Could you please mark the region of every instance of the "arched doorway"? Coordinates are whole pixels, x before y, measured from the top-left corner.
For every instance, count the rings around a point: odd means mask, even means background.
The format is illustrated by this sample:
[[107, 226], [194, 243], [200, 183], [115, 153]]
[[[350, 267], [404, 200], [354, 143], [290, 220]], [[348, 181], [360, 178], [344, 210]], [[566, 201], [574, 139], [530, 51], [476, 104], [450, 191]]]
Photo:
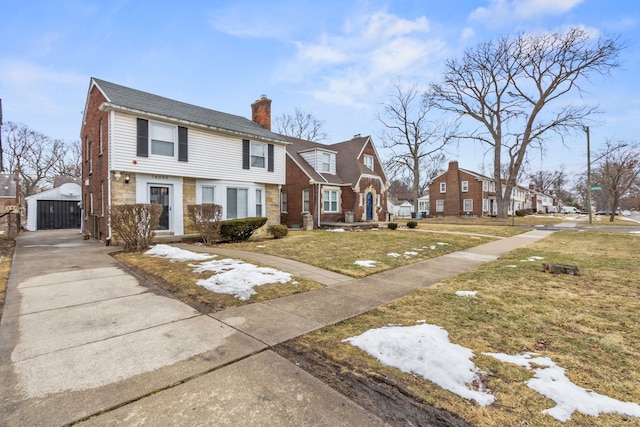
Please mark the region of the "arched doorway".
[[370, 191], [366, 196], [366, 220], [369, 221], [373, 220], [373, 195]]

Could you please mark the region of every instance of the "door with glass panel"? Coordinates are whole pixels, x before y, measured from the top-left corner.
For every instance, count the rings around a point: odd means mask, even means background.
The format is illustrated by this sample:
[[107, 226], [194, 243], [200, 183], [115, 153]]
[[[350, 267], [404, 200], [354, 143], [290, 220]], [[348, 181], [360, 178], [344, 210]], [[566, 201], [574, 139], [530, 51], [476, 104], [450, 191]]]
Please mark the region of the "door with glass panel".
[[151, 185], [149, 188], [149, 202], [152, 204], [158, 204], [162, 206], [162, 212], [160, 216], [159, 224], [157, 230], [166, 231], [170, 230], [171, 194], [169, 186], [161, 186]]

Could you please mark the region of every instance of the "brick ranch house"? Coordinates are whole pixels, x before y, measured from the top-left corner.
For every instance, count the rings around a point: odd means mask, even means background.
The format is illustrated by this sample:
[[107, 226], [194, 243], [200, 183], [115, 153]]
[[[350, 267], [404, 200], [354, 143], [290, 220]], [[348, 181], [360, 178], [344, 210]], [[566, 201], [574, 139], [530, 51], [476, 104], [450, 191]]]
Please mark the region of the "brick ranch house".
[[372, 139], [368, 136], [355, 135], [351, 140], [328, 145], [290, 137], [282, 136], [291, 144], [287, 147], [286, 174], [286, 183], [282, 189], [281, 202], [281, 222], [289, 227], [319, 228], [330, 223], [348, 222], [384, 221], [387, 214], [387, 191], [389, 184]]
[[[217, 203], [223, 207], [223, 219], [257, 216], [268, 217], [267, 225], [280, 223], [279, 198], [281, 186], [285, 184], [285, 148], [288, 143], [283, 137], [269, 131], [271, 101], [265, 95], [252, 104], [252, 120], [188, 104], [126, 87], [91, 77], [81, 128], [82, 154], [82, 200], [83, 206], [82, 229], [84, 235], [109, 242], [112, 236], [108, 209], [113, 205], [139, 203], [155, 203], [163, 205], [163, 209], [157, 234], [182, 235], [193, 232], [187, 213], [188, 204]], [[269, 125], [264, 127], [256, 122]]]

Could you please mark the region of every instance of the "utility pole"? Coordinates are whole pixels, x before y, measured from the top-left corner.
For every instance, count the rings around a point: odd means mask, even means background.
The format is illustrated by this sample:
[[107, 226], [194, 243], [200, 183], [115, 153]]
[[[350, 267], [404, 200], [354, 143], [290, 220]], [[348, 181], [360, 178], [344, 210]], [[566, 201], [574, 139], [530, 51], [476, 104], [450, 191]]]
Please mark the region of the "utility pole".
[[591, 182], [591, 171], [590, 148], [590, 136], [589, 127], [585, 125], [584, 129], [586, 133], [587, 139], [587, 198], [589, 218], [589, 224], [592, 225], [592, 205]]

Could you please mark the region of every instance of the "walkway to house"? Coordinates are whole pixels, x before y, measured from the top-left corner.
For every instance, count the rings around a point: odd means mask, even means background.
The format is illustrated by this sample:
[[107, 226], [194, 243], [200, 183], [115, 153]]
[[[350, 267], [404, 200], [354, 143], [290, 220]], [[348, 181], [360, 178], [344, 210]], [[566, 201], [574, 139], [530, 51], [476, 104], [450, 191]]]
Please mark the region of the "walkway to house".
[[311, 278], [327, 285], [323, 289], [203, 315], [124, 269], [108, 254], [116, 248], [104, 247], [99, 242], [83, 240], [78, 232], [68, 230], [25, 233], [18, 237], [0, 328], [0, 424], [10, 426], [57, 426], [81, 421], [81, 425], [324, 425], [328, 426], [381, 425], [385, 423], [296, 366], [268, 349], [273, 345], [364, 312], [402, 296], [492, 260], [512, 250], [547, 236], [553, 231], [537, 230], [359, 279], [354, 279], [300, 263], [259, 254], [216, 249], [219, 253], [261, 263]]

